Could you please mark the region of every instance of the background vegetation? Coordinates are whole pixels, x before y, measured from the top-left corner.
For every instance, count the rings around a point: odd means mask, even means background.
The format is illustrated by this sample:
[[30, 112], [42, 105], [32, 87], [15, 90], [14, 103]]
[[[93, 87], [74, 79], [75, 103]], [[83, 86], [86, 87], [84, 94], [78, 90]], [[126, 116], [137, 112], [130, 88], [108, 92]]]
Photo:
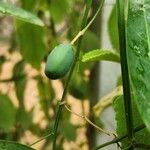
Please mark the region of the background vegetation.
[[[56, 149], [90, 149], [94, 147], [93, 136], [96, 130], [102, 132], [115, 139], [94, 149], [99, 149], [112, 143], [116, 143], [120, 149], [132, 149], [136, 148], [141, 149], [149, 149], [150, 136], [149, 131], [150, 127], [149, 110], [149, 47], [149, 11], [150, 2], [128, 0], [128, 7], [125, 7], [124, 1], [117, 1], [112, 11], [108, 24], [108, 29], [112, 45], [115, 50], [109, 51], [99, 45], [100, 40], [95, 28], [96, 22], [91, 28], [87, 28], [84, 36], [79, 37], [79, 41], [73, 45], [75, 50], [79, 55], [76, 59], [76, 64], [72, 71], [72, 77], [70, 81], [66, 75], [63, 79], [53, 81], [46, 78], [44, 74], [45, 61], [51, 50], [57, 45], [61, 43], [70, 43], [79, 32], [93, 19], [96, 11], [99, 12], [104, 1], [92, 0], [83, 1], [81, 0], [35, 0], [5, 1], [1, 0], [0, 3], [0, 67], [0, 131], [0, 147], [9, 149], [13, 147], [19, 150], [21, 147], [25, 149], [31, 149], [30, 147], [12, 143], [7, 141], [14, 141], [28, 145], [33, 146], [33, 148], [42, 150], [51, 149], [53, 141], [57, 136]], [[118, 82], [116, 85], [116, 89], [96, 103], [95, 102], [96, 95], [93, 97], [93, 75], [96, 65], [95, 61], [102, 61], [100, 60], [111, 61], [121, 64], [122, 72], [122, 76], [118, 78]], [[103, 125], [99, 120], [100, 115], [104, 109], [113, 104], [116, 116], [116, 134], [102, 129]], [[68, 92], [66, 97], [67, 101], [63, 105], [65, 109], [61, 112], [60, 121], [57, 134], [55, 127], [57, 126], [55, 120], [57, 116], [57, 111], [59, 104], [65, 85], [65, 82], [69, 80]], [[33, 142], [43, 137], [45, 140], [39, 144]], [[117, 27], [117, 19], [118, 21], [119, 31]], [[124, 96], [122, 90], [122, 82], [123, 86]]]

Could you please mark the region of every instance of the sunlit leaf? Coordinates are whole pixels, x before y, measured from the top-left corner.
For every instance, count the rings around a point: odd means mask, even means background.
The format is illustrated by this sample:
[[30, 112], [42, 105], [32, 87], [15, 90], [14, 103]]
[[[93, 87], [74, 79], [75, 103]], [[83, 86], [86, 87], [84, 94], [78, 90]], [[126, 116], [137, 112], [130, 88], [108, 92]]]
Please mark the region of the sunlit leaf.
[[81, 61], [84, 62], [88, 62], [99, 61], [106, 60], [104, 61], [109, 61], [120, 62], [120, 60], [119, 55], [115, 53], [108, 50], [100, 49], [96, 49], [98, 50], [93, 50], [84, 54], [82, 57]]
[[21, 8], [15, 6], [11, 4], [2, 2], [0, 0], [0, 12], [4, 14], [12, 16], [23, 21], [31, 23], [36, 25], [43, 26], [44, 26], [43, 22], [37, 17], [31, 13], [26, 11]]

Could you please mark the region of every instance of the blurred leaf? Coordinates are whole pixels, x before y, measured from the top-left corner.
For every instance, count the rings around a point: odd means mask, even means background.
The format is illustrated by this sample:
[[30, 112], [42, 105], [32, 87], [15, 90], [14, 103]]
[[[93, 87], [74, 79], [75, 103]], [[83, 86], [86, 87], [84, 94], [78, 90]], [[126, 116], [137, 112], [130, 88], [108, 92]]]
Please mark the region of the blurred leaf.
[[75, 73], [77, 74], [74, 74], [71, 81], [70, 80], [69, 92], [70, 94], [74, 96], [74, 97], [79, 99], [82, 100], [88, 97], [88, 81], [85, 81], [85, 80], [82, 75], [78, 74], [80, 73]]
[[27, 145], [20, 144], [15, 142], [9, 141], [0, 140], [0, 150], [35, 150], [33, 149], [32, 148], [27, 146]]
[[17, 118], [16, 116], [17, 120], [17, 121], [23, 130], [27, 130], [32, 124], [33, 112], [33, 110], [32, 110], [29, 112], [28, 113], [22, 105], [20, 108], [19, 106], [17, 113]]
[[55, 95], [54, 90], [52, 87], [51, 83], [49, 81], [48, 83], [44, 81], [45, 80], [41, 78], [43, 77], [38, 77], [38, 86], [39, 96], [40, 102], [42, 109], [44, 112], [47, 118], [49, 118], [49, 109], [51, 106], [52, 100], [53, 100]]
[[77, 127], [70, 123], [69, 120], [65, 120], [67, 121], [63, 121], [61, 131], [62, 135], [69, 141], [75, 141], [76, 137], [76, 131]]
[[17, 23], [17, 28], [18, 38], [20, 46], [20, 51], [24, 59], [34, 67], [37, 69], [39, 69], [45, 53], [46, 51], [45, 52], [44, 35], [44, 29], [40, 27], [26, 23], [19, 21]]
[[37, 4], [39, 0], [34, 1], [36, 0], [27, 0], [29, 1], [25, 0], [19, 0], [21, 1], [21, 5], [23, 9], [34, 12], [35, 9], [34, 9], [37, 5], [35, 4]]
[[[33, 134], [40, 137], [42, 135], [42, 131], [40, 125], [36, 123], [32, 123], [29, 128], [28, 130], [32, 132], [32, 134]], [[32, 142], [31, 141], [31, 143], [32, 143]]]
[[49, 5], [50, 10], [50, 14], [53, 20], [56, 22], [62, 21], [62, 19], [63, 19], [66, 14], [67, 16], [67, 14], [69, 7], [67, 0], [51, 0], [50, 3], [50, 7]]
[[19, 103], [23, 105], [24, 95], [26, 84], [26, 76], [24, 72], [24, 61], [21, 61], [19, 62], [14, 66], [13, 71], [13, 78], [15, 83], [16, 93], [17, 97], [19, 101]]
[[21, 8], [19, 8], [11, 4], [2, 2], [0, 0], [0, 12], [4, 14], [16, 17], [16, 18], [30, 23], [41, 26], [44, 26], [43, 22], [37, 17], [31, 13], [26, 11]]
[[61, 133], [63, 136], [65, 138], [69, 141], [74, 141], [76, 138], [76, 130], [78, 126], [73, 125], [70, 121], [71, 113], [69, 113], [66, 109], [63, 113], [63, 115], [61, 119], [60, 129]]
[[[113, 108], [114, 106], [115, 113], [115, 117], [117, 125], [117, 128], [116, 128], [118, 136], [120, 137], [126, 134], [127, 132], [126, 128], [126, 124], [124, 105], [123, 98], [124, 97], [121, 96], [117, 97], [114, 101]], [[134, 140], [138, 143], [149, 144], [150, 134], [146, 128], [144, 129], [139, 131], [134, 134], [135, 135], [134, 138], [135, 138]], [[132, 106], [133, 116], [134, 127], [138, 127], [139, 125], [143, 124], [143, 121], [142, 121], [138, 111], [135, 103], [132, 102]], [[122, 144], [123, 148], [125, 148], [129, 146], [129, 142], [127, 138], [123, 140], [122, 139]], [[143, 150], [139, 148], [138, 150]]]
[[118, 85], [116, 86], [122, 85], [122, 76], [120, 76], [122, 75], [118, 76], [116, 85]]
[[16, 109], [11, 101], [7, 95], [2, 95], [1, 93], [0, 98], [0, 114], [1, 112], [0, 117], [0, 127], [3, 131], [4, 129], [4, 132], [8, 132], [13, 129], [15, 122], [16, 113]]
[[4, 56], [0, 56], [0, 74], [1, 72], [2, 66], [5, 61], [6, 60]]
[[[44, 28], [30, 24], [21, 21], [17, 21], [16, 23], [17, 27], [18, 39], [20, 47], [20, 51], [25, 61], [26, 61], [31, 64], [34, 68], [39, 69], [44, 56], [46, 51], [45, 51], [46, 49], [44, 41]], [[37, 7], [38, 0], [31, 0], [25, 1], [27, 0], [21, 0], [21, 3], [23, 8], [33, 12], [37, 12]]]
[[121, 95], [122, 95], [123, 91], [122, 90], [122, 86], [119, 86], [117, 87], [111, 92], [103, 97], [97, 102], [93, 108], [93, 111], [96, 117], [97, 117], [101, 116], [102, 112], [109, 106], [112, 105], [113, 102], [115, 98]]
[[118, 52], [119, 50], [119, 36], [118, 31], [117, 16], [116, 6], [115, 4], [112, 10], [111, 14], [109, 18], [108, 25], [108, 30], [111, 43], [114, 49]]
[[88, 31], [84, 34], [81, 46], [81, 49], [85, 52], [87, 52], [94, 49], [98, 49], [100, 45], [100, 42], [97, 36], [92, 32], [90, 31]]
[[[68, 16], [69, 18], [67, 19], [69, 19], [68, 23], [69, 21], [69, 26], [67, 34], [67, 37], [71, 40], [77, 35], [80, 29], [82, 18], [83, 17], [79, 17], [80, 13], [77, 9], [75, 9], [76, 4], [73, 4], [72, 8], [71, 6], [71, 11]], [[81, 5], [83, 4], [81, 4], [79, 5], [82, 7], [85, 7]]]
[[59, 150], [64, 150], [63, 145], [64, 144], [58, 144], [60, 145], [56, 145], [56, 149]]
[[82, 60], [80, 61], [84, 62], [88, 62], [99, 61], [103, 60], [108, 61], [112, 61], [120, 63], [118, 62], [120, 62], [120, 58], [119, 55], [113, 52], [106, 50], [100, 49], [96, 49], [98, 50], [93, 50], [84, 54], [82, 57]]

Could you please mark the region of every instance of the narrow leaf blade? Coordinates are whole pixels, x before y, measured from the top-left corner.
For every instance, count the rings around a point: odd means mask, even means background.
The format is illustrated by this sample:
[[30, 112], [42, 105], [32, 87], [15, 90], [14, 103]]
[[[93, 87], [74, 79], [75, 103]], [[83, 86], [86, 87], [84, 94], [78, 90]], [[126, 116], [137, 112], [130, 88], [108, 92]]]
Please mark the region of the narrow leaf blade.
[[106, 50], [100, 49], [96, 49], [98, 50], [93, 50], [87, 53], [86, 53], [82, 56], [82, 60], [80, 61], [85, 62], [101, 61], [103, 60], [107, 61], [111, 61], [118, 62], [119, 64], [120, 60], [119, 55], [113, 52]]
[[20, 20], [31, 23], [36, 25], [43, 26], [44, 26], [44, 23], [37, 17], [31, 13], [27, 11], [23, 10], [25, 9], [20, 8], [8, 3], [0, 2], [0, 12], [7, 15], [12, 16]]
[[117, 15], [116, 6], [115, 4], [112, 10], [111, 14], [108, 21], [108, 31], [111, 43], [114, 49], [118, 52], [119, 52], [119, 39], [118, 30], [117, 19]]

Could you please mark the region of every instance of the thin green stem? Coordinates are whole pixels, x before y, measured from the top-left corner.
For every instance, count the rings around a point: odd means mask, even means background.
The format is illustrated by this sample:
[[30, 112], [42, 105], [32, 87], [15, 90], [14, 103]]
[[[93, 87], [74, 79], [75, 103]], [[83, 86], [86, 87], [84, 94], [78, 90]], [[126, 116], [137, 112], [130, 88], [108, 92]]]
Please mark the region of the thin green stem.
[[[122, 136], [111, 141], [105, 143], [93, 149], [94, 150], [98, 150], [112, 144], [117, 143], [124, 139], [128, 137], [128, 134], [126, 134]], [[145, 124], [144, 126], [143, 124], [139, 126], [134, 129], [134, 133], [135, 133], [145, 128]]]
[[[133, 126], [132, 109], [131, 99], [130, 88], [129, 78], [128, 67], [127, 57], [126, 46], [126, 30], [125, 25], [126, 27], [125, 16], [125, 5], [124, 0], [117, 0], [117, 4], [118, 20], [119, 35], [120, 51], [121, 68], [122, 74], [123, 85], [124, 101], [125, 111], [126, 121], [128, 136], [129, 141], [133, 141]], [[128, 148], [131, 150], [134, 148], [132, 147]]]
[[53, 135], [53, 133], [51, 133], [37, 140], [28, 146], [30, 146], [30, 147], [40, 142]]
[[74, 44], [78, 38], [82, 36], [83, 34], [84, 36], [84, 34], [94, 21], [97, 16], [101, 10], [105, 0], [102, 0], [100, 5], [98, 9], [93, 17], [87, 25], [88, 26], [84, 26], [86, 27], [82, 29], [75, 37], [71, 42], [71, 44]]
[[[67, 79], [65, 85], [64, 91], [62, 97], [60, 101], [62, 102], [64, 101], [66, 97], [69, 84], [71, 78], [75, 67], [79, 57], [80, 53], [80, 47], [82, 40], [82, 35], [79, 39], [77, 47], [77, 50], [75, 55], [75, 59], [70, 71]], [[53, 146], [53, 150], [56, 150], [56, 145], [57, 133], [59, 122], [61, 117], [61, 113], [62, 111], [63, 105], [59, 105], [58, 108], [57, 115], [56, 113], [56, 118], [54, 126], [54, 133]], [[82, 21], [81, 28], [81, 30], [85, 27], [88, 19], [88, 16], [92, 2], [92, 0], [88, 0], [88, 1], [84, 14]]]

